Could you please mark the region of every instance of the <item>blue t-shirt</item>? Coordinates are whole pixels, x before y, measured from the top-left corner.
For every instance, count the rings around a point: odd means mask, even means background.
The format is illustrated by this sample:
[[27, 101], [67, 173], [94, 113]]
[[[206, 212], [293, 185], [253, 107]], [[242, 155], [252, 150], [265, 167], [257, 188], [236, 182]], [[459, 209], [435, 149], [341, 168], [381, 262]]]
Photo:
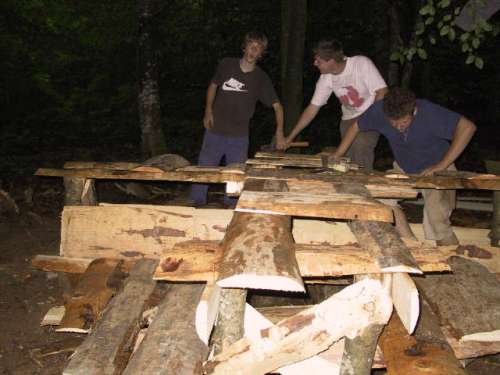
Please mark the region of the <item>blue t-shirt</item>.
[[388, 140], [396, 160], [400, 167], [407, 173], [419, 173], [425, 169], [440, 162], [448, 150], [455, 133], [461, 115], [424, 99], [417, 99], [416, 104], [417, 112], [412, 122], [406, 131], [401, 133], [391, 125], [383, 110], [383, 100], [376, 102], [358, 119], [358, 126], [361, 131], [375, 130], [385, 136]]

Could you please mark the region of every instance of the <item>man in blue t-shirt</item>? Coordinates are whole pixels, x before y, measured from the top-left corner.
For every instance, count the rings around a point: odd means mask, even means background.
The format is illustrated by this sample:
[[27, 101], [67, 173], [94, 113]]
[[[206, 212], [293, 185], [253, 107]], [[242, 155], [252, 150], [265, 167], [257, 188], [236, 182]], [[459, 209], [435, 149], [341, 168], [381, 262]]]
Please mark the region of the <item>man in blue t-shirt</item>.
[[[374, 103], [348, 130], [333, 157], [338, 158], [343, 156], [359, 132], [375, 130], [385, 136], [388, 140], [395, 158], [395, 168], [411, 174], [430, 175], [440, 171], [455, 169], [454, 162], [466, 147], [476, 130], [476, 126], [469, 120], [457, 113], [423, 99], [416, 99], [414, 94], [409, 90], [401, 88], [392, 88], [382, 101]], [[421, 192], [424, 198], [424, 232], [427, 239], [436, 240], [437, 245], [449, 245], [458, 244], [458, 240], [452, 230], [449, 218], [455, 206], [455, 190], [423, 189]], [[401, 211], [395, 210], [396, 225], [400, 233], [408, 233], [409, 228]]]

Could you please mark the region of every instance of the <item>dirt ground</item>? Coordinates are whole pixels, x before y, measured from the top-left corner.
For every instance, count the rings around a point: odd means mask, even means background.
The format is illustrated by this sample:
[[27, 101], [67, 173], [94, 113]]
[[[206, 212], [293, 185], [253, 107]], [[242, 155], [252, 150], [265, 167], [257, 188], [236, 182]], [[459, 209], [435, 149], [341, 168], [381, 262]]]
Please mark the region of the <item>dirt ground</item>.
[[[29, 181], [8, 192], [15, 200], [19, 208], [19, 214], [0, 211], [0, 374], [61, 374], [69, 356], [84, 338], [85, 335], [56, 333], [52, 327], [40, 327], [41, 320], [50, 307], [62, 305], [62, 290], [56, 274], [38, 271], [30, 267], [30, 259], [37, 254], [58, 254], [60, 235], [60, 214], [63, 204], [63, 190], [61, 181], [57, 179], [41, 179]], [[500, 375], [500, 356], [491, 356], [472, 361], [467, 367], [468, 373], [478, 375]], [[465, 211], [457, 211], [452, 218], [455, 224], [487, 228], [490, 218], [488, 214]], [[416, 222], [421, 220], [421, 207], [410, 205], [404, 205], [410, 220]]]

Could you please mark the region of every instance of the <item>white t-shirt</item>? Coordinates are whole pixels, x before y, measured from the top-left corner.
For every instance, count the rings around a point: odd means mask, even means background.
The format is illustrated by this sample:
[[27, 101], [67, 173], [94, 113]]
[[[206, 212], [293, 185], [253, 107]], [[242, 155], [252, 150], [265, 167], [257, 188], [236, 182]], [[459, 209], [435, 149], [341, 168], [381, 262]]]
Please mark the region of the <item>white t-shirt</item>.
[[340, 101], [342, 106], [342, 120], [348, 120], [359, 116], [369, 108], [374, 101], [375, 97], [376, 91], [387, 86], [384, 80], [371, 60], [364, 56], [355, 56], [351, 57], [347, 57], [347, 62], [343, 72], [339, 74], [322, 74], [317, 82], [314, 94], [310, 103], [317, 106], [322, 106], [326, 104], [333, 91]]

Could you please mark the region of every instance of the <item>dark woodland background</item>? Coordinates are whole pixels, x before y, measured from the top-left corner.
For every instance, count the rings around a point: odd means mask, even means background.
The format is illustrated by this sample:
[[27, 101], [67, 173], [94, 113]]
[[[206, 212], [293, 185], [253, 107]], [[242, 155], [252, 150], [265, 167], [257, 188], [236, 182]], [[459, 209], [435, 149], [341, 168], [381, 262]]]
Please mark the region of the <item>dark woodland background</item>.
[[[160, 122], [167, 153], [179, 153], [195, 163], [203, 133], [202, 121], [206, 88], [220, 57], [241, 55], [240, 43], [244, 32], [253, 29], [263, 31], [270, 39], [269, 51], [261, 64], [271, 77], [278, 93], [282, 92], [282, 16], [285, 8], [304, 7], [298, 22], [305, 25], [305, 46], [302, 70], [303, 84], [303, 106], [310, 100], [319, 73], [312, 65], [311, 48], [318, 39], [332, 35], [342, 41], [347, 55], [362, 54], [371, 57], [387, 80], [394, 63], [390, 60], [395, 38], [405, 45], [411, 45], [421, 8], [427, 1], [349, 0], [270, 1], [266, 0], [241, 1], [223, 0], [106, 0], [2, 0], [0, 4], [0, 81], [1, 131], [0, 179], [4, 185], [20, 176], [31, 176], [38, 167], [60, 167], [68, 160], [125, 161], [141, 160], [141, 126], [138, 113], [138, 90], [145, 57], [157, 61], [161, 113]], [[423, 43], [427, 59], [412, 57], [409, 85], [417, 94], [457, 111], [475, 121], [479, 130], [461, 161], [469, 170], [482, 171], [484, 158], [500, 159], [498, 148], [500, 140], [500, 53], [498, 32], [499, 12], [488, 21], [494, 29], [476, 44], [475, 52], [485, 62], [481, 70], [474, 63], [466, 65], [467, 53], [463, 53], [461, 44], [429, 28], [421, 35], [429, 40], [435, 37], [437, 44]], [[335, 145], [339, 142], [338, 125], [340, 109], [334, 96], [302, 136], [312, 144], [308, 152], [318, 152], [322, 147]], [[251, 154], [262, 144], [269, 143], [274, 132], [274, 112], [259, 106], [252, 121]], [[392, 154], [382, 141], [377, 150], [379, 168]], [[144, 27], [140, 17], [145, 5], [154, 10]], [[141, 45], [146, 31], [150, 33], [150, 54], [145, 53]], [[463, 5], [464, 1], [445, 2], [442, 13]], [[394, 25], [395, 13], [399, 24]]]

